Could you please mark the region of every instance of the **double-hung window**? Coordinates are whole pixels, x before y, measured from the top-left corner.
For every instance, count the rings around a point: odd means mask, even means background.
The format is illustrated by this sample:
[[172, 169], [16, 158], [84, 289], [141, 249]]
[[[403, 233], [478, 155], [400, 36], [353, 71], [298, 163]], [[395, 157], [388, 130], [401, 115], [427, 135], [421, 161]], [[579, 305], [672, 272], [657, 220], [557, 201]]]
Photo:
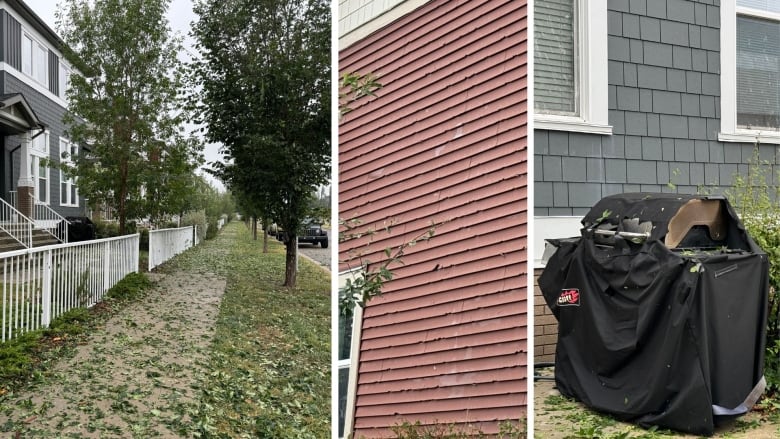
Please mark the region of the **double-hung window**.
[[[60, 205], [67, 206], [78, 207], [78, 189], [76, 185], [75, 178], [72, 176], [68, 176], [64, 171], [60, 170]], [[73, 164], [73, 157], [77, 155], [79, 147], [66, 139], [60, 138], [60, 160], [64, 163]]]
[[612, 132], [608, 117], [607, 18], [607, 0], [546, 0], [534, 3], [534, 92], [535, 128], [608, 134]]
[[34, 39], [26, 33], [22, 33], [22, 72], [33, 78], [35, 81], [48, 88], [48, 48]]
[[45, 161], [49, 155], [49, 133], [45, 132], [32, 139], [30, 154], [30, 174], [33, 180], [35, 188], [35, 196], [37, 201], [44, 204], [49, 204], [50, 200], [50, 192], [49, 188], [50, 174], [50, 168], [46, 166]]
[[721, 17], [721, 126], [720, 141], [780, 143], [780, 2], [773, 0], [736, 0], [736, 2], [721, 2]]

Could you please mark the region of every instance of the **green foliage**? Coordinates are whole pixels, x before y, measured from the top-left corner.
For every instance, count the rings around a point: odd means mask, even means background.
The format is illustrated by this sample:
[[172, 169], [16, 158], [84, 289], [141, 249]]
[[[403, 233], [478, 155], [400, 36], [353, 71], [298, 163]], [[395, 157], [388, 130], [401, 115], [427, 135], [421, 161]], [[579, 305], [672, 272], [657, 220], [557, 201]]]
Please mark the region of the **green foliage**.
[[117, 222], [99, 221], [95, 223], [96, 236], [98, 239], [103, 238], [115, 237], [120, 235], [119, 230], [119, 225]]
[[125, 300], [133, 300], [139, 297], [153, 285], [147, 276], [141, 273], [131, 273], [126, 276], [110, 289], [106, 293], [105, 297], [109, 298]]
[[339, 93], [339, 115], [341, 119], [348, 113], [353, 110], [350, 105], [365, 96], [376, 96], [375, 92], [380, 89], [382, 85], [373, 73], [368, 73], [364, 75], [352, 72], [346, 72], [342, 74], [340, 81], [340, 86], [343, 91]]
[[198, 211], [188, 212], [182, 217], [181, 222], [182, 227], [195, 225], [197, 228], [197, 234], [198, 238], [202, 241], [205, 237], [207, 232], [208, 223], [205, 211]]
[[[330, 2], [325, 0], [235, 0], [227, 8], [222, 0], [202, 0], [194, 9], [199, 18], [192, 28], [202, 58], [192, 67], [193, 81], [201, 85], [197, 106], [199, 118], [207, 127], [206, 140], [222, 144], [227, 158], [226, 163], [212, 163], [214, 173], [222, 179], [234, 194], [243, 211], [257, 218], [270, 218], [289, 232], [297, 231], [308, 212], [309, 202], [319, 186], [326, 184], [330, 176], [330, 65]], [[295, 287], [297, 245], [288, 245], [285, 272], [285, 286]]]
[[[207, 367], [209, 371], [198, 384], [200, 405], [192, 411], [192, 424], [197, 428], [196, 437], [313, 438], [330, 437], [330, 277], [319, 268], [302, 259], [299, 283], [295, 289], [280, 288], [276, 274], [285, 268], [284, 248], [277, 242], [270, 242], [270, 253], [262, 253], [259, 242], [249, 239], [249, 230], [237, 223], [231, 223], [217, 238], [175, 258], [181, 269], [222, 273], [228, 277], [227, 286], [222, 300], [213, 343]], [[296, 299], [290, 301], [291, 293]]]
[[760, 160], [757, 145], [749, 162], [747, 175], [735, 174], [732, 187], [724, 192], [737, 210], [743, 223], [753, 239], [767, 253], [769, 260], [769, 280], [770, 284], [765, 364], [765, 375], [767, 379], [767, 392], [777, 397], [780, 389], [780, 320], [780, 229], [777, 222], [780, 215], [779, 192], [780, 188], [772, 183], [772, 167], [770, 163]]
[[76, 69], [70, 77], [68, 113], [64, 117], [69, 139], [82, 147], [82, 152], [61, 165], [66, 174], [78, 176], [81, 193], [89, 194], [93, 208], [103, 203], [116, 209], [120, 232], [124, 233], [127, 219], [148, 216], [155, 220], [171, 209], [176, 212], [191, 190], [191, 175], [200, 160], [201, 144], [195, 138], [185, 136], [182, 128], [184, 119], [182, 68], [177, 57], [181, 44], [180, 37], [171, 37], [166, 15], [170, 0], [67, 0], [57, 13], [59, 33], [67, 44], [62, 47], [65, 57]]
[[57, 335], [76, 335], [84, 333], [89, 326], [92, 319], [90, 311], [86, 308], [81, 307], [79, 308], [75, 308], [64, 313], [52, 321], [48, 329], [47, 333]]
[[42, 333], [41, 331], [31, 331], [6, 342], [0, 343], [0, 390], [11, 381], [17, 381], [29, 375], [29, 371], [35, 360], [34, 353], [38, 347], [38, 343]]
[[[357, 219], [350, 220], [340, 220], [340, 225], [345, 232], [339, 234], [339, 242], [344, 243], [353, 240], [369, 237], [368, 241], [362, 247], [349, 250], [347, 258], [343, 262], [347, 264], [349, 268], [362, 268], [362, 272], [358, 275], [347, 279], [344, 287], [339, 290], [339, 309], [342, 316], [351, 316], [355, 305], [363, 307], [373, 298], [381, 295], [383, 285], [394, 277], [390, 267], [394, 265], [403, 265], [402, 259], [406, 250], [420, 242], [428, 241], [434, 237], [436, 227], [441, 224], [431, 223], [430, 227], [420, 234], [394, 248], [384, 248], [384, 259], [378, 263], [374, 263], [363, 256], [371, 252], [372, 239], [378, 232], [377, 228], [363, 226], [361, 221]], [[385, 222], [382, 230], [386, 233], [390, 234], [395, 221]]]

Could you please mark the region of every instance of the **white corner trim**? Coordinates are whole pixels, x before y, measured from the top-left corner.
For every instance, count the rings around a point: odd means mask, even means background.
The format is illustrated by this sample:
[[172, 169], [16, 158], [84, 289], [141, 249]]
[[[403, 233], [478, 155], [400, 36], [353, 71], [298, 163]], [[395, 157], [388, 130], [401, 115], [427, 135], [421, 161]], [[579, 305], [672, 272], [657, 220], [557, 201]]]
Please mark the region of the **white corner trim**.
[[545, 245], [545, 239], [559, 239], [580, 236], [580, 229], [582, 228], [581, 217], [569, 216], [540, 216], [534, 218], [533, 254], [534, 268], [543, 268], [542, 258], [544, 253]]

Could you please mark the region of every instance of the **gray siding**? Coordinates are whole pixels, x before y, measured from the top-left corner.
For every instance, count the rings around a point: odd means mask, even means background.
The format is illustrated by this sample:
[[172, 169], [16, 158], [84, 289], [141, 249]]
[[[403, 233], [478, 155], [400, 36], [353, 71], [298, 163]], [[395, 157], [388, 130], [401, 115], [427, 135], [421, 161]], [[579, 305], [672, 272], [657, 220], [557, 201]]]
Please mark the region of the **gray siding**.
[[[753, 144], [722, 143], [717, 140], [720, 124], [720, 50], [719, 43], [720, 13], [718, 0], [609, 0], [608, 5], [609, 121], [613, 128], [612, 136], [535, 130], [535, 215], [582, 215], [601, 197], [615, 193], [637, 191], [694, 193], [705, 185], [710, 192], [718, 193], [731, 184], [734, 172], [745, 172], [753, 150]], [[780, 155], [776, 146], [762, 144], [759, 155], [773, 164], [775, 176], [780, 170]]]
[[7, 63], [18, 70], [21, 70], [21, 24], [4, 10], [0, 10], [0, 37], [2, 37], [2, 44], [0, 44], [0, 60]]
[[[59, 137], [65, 137], [66, 126], [62, 122], [65, 109], [23, 82], [8, 72], [3, 72], [3, 93], [9, 94], [21, 92], [39, 119], [49, 130], [49, 157], [53, 160], [59, 160]], [[78, 208], [60, 206], [60, 172], [56, 169], [50, 169], [50, 207], [62, 215], [67, 216], [83, 215], [84, 209], [83, 197], [80, 197]], [[8, 155], [6, 151], [6, 160], [13, 164], [12, 176], [6, 173], [5, 180], [6, 188], [12, 191], [16, 189], [19, 173], [20, 158], [17, 150], [12, 159], [8, 160]], [[5, 138], [6, 150], [11, 150], [20, 144], [19, 138], [15, 136], [9, 136]], [[5, 167], [7, 171], [10, 167], [11, 163], [7, 163]]]
[[59, 95], [59, 58], [57, 54], [49, 50], [48, 56], [49, 58], [48, 63], [49, 91], [56, 95]]

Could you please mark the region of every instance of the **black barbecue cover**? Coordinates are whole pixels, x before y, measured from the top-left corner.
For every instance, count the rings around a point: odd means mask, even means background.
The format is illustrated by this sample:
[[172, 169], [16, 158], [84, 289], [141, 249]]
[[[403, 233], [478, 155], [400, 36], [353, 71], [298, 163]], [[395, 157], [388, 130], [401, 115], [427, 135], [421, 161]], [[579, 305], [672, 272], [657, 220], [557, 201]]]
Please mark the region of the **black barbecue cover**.
[[[582, 237], [553, 241], [558, 247], [538, 281], [545, 300], [559, 321], [559, 329], [555, 367], [556, 384], [562, 394], [578, 399], [590, 407], [645, 426], [655, 425], [696, 434], [711, 435], [718, 420], [745, 413], [752, 404], [748, 396], [762, 390], [768, 283], [768, 261], [766, 255], [750, 238], [727, 200], [720, 198], [729, 221], [727, 242], [716, 248], [669, 249], [664, 243], [665, 225], [681, 206], [692, 199], [710, 199], [714, 197], [652, 194], [621, 194], [602, 199], [583, 220]], [[655, 225], [650, 238], [640, 243], [618, 237], [609, 246], [594, 239], [592, 228], [605, 221], [615, 223], [639, 216]]]

